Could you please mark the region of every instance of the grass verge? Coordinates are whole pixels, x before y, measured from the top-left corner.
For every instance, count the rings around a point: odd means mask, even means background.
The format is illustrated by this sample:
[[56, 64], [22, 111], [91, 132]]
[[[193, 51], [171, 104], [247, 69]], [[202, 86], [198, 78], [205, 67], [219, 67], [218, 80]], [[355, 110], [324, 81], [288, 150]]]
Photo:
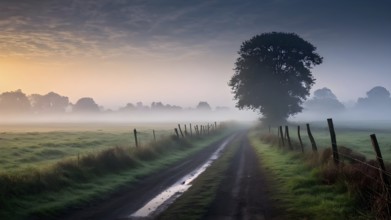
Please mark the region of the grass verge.
[[239, 141], [234, 141], [232, 144], [228, 145], [223, 155], [217, 160], [203, 173], [197, 178], [189, 189], [180, 197], [166, 210], [157, 218], [163, 220], [180, 219], [192, 220], [198, 219], [202, 219], [210, 205], [213, 201], [216, 195], [219, 186], [224, 177], [223, 173], [228, 169], [230, 160], [238, 149]]
[[350, 193], [345, 183], [341, 182], [337, 182], [331, 185], [324, 184], [319, 177], [320, 168], [312, 168], [306, 164], [305, 158], [299, 153], [283, 151], [261, 141], [260, 133], [256, 132], [250, 132], [249, 137], [250, 141], [256, 150], [260, 161], [263, 167], [270, 171], [271, 178], [275, 181], [275, 199], [280, 202], [287, 212], [289, 219], [367, 219], [372, 217], [365, 213], [359, 213], [357, 209], [357, 199], [355, 195]]
[[227, 131], [205, 138], [193, 139], [189, 141], [185, 140], [168, 140], [147, 146], [140, 149], [133, 149], [117, 147], [105, 150], [95, 154], [86, 155], [78, 159], [69, 159], [55, 164], [42, 170], [37, 168], [13, 174], [0, 174], [0, 219], [31, 219], [29, 218], [46, 219], [55, 218], [57, 214], [72, 207], [82, 206], [92, 200], [101, 199], [105, 196], [115, 191], [122, 186], [134, 183], [140, 178], [156, 172], [160, 169], [163, 169], [182, 159], [191, 155], [212, 143], [228, 135], [232, 131]]

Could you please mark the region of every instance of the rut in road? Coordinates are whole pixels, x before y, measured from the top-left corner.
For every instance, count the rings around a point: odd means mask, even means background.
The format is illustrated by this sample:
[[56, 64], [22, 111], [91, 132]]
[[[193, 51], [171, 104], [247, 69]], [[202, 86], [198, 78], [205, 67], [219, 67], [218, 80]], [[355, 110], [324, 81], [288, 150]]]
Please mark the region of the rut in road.
[[271, 199], [271, 193], [264, 169], [262, 170], [255, 152], [251, 146], [246, 135], [242, 135], [239, 148], [232, 159], [228, 169], [224, 175], [224, 178], [218, 190], [215, 198], [203, 219], [211, 220], [228, 219], [252, 219], [256, 220], [269, 219], [285, 219], [279, 216], [281, 213], [276, 207]]
[[243, 133], [243, 131], [238, 131], [206, 147], [193, 155], [178, 162], [169, 168], [164, 169], [140, 180], [136, 183], [124, 188], [113, 194], [103, 201], [96, 201], [86, 207], [82, 207], [78, 210], [69, 210], [69, 213], [55, 219], [68, 220], [82, 219], [101, 220], [130, 219], [126, 216], [129, 216], [169, 186], [175, 183], [178, 179], [191, 172], [196, 168], [207, 161], [211, 154], [217, 150], [221, 144], [235, 136], [239, 133]]

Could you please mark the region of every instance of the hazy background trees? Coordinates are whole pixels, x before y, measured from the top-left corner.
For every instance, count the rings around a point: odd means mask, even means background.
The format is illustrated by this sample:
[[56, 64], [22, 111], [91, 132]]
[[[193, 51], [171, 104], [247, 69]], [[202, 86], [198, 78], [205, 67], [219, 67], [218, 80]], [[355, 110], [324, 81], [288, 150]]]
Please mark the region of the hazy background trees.
[[197, 110], [206, 111], [208, 111], [212, 110], [212, 109], [208, 103], [204, 101], [201, 101], [201, 103], [200, 101], [196, 107]]
[[49, 94], [43, 95], [37, 94], [33, 94], [28, 97], [30, 101], [32, 110], [35, 113], [41, 113], [45, 114], [56, 113], [65, 113], [70, 106], [71, 104], [68, 97], [59, 95], [59, 94], [52, 92], [47, 93]]
[[363, 97], [358, 99], [356, 106], [357, 109], [362, 110], [366, 110], [373, 111], [377, 109], [391, 109], [391, 101], [390, 92], [385, 88], [381, 86], [376, 86], [370, 90], [366, 93], [367, 97]]
[[304, 107], [306, 110], [321, 113], [339, 113], [344, 111], [345, 110], [345, 106], [339, 101], [334, 93], [328, 88], [324, 87], [325, 88], [319, 89], [314, 91], [314, 95], [312, 99], [310, 99], [304, 103]]
[[98, 104], [97, 105], [93, 99], [94, 98], [86, 97], [82, 97], [84, 98], [80, 98], [73, 106], [72, 111], [76, 113], [96, 113], [100, 111]]
[[[73, 105], [67, 97], [54, 92], [50, 92], [44, 95], [38, 94], [27, 95], [20, 90], [4, 92], [0, 94], [0, 117], [2, 120], [10, 118], [14, 115], [19, 117], [23, 115], [39, 117], [65, 115], [71, 116], [81, 114], [84, 118], [90, 113], [95, 116], [99, 115], [112, 116], [117, 115], [121, 116], [137, 118], [147, 117], [151, 120], [159, 120], [160, 118], [173, 119], [180, 117], [195, 116], [194, 118], [201, 120], [208, 117], [213, 120], [223, 116], [232, 114], [232, 109], [224, 106], [218, 106], [213, 109], [209, 103], [205, 101], [201, 101], [197, 103], [192, 107], [184, 108], [180, 106], [167, 104], [160, 101], [153, 102], [149, 105], [146, 105], [141, 102], [131, 103], [130, 102], [123, 106], [113, 110], [106, 110], [101, 106], [91, 97], [85, 97], [81, 98]], [[380, 86], [375, 86], [367, 92], [365, 97], [360, 97], [356, 99], [354, 103], [345, 105], [339, 101], [337, 95], [330, 89], [326, 87], [314, 91], [312, 97], [303, 104], [304, 108], [304, 112], [296, 117], [296, 119], [315, 120], [323, 120], [327, 117], [335, 117], [341, 120], [391, 120], [391, 95], [387, 88]], [[247, 117], [248, 112], [241, 114], [240, 118], [236, 115], [237, 119], [243, 119], [247, 120], [251, 117], [255, 119], [254, 115]], [[53, 118], [58, 120], [58, 117]]]
[[25, 94], [19, 89], [19, 90], [9, 92], [5, 92], [1, 94], [0, 95], [0, 112], [4, 114], [17, 114], [26, 113], [30, 112], [31, 108], [31, 105], [29, 100]]

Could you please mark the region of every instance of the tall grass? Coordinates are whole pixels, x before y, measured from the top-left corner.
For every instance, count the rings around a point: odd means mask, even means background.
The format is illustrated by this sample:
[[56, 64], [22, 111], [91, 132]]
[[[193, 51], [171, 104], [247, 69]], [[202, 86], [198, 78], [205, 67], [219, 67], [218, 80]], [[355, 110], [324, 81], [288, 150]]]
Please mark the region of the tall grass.
[[323, 182], [319, 175], [321, 171], [320, 167], [309, 165], [312, 164], [317, 164], [317, 156], [310, 154], [302, 154], [298, 142], [292, 141], [293, 147], [297, 151], [291, 151], [286, 148], [279, 147], [279, 141], [277, 136], [266, 132], [258, 127], [258, 131], [250, 133], [250, 141], [257, 151], [261, 162], [266, 169], [270, 170], [272, 182], [274, 181], [276, 189], [275, 197], [286, 210], [291, 219], [367, 219], [368, 215], [357, 214], [356, 204], [357, 204], [356, 196], [350, 193], [343, 182], [339, 182], [335, 184], [328, 184]]
[[[13, 131], [7, 131], [0, 133], [0, 155], [2, 155], [0, 162], [0, 172], [11, 171], [13, 172], [30, 167], [38, 167], [50, 165], [66, 158], [76, 157], [80, 155], [95, 153], [113, 146], [126, 147], [135, 147], [133, 134], [130, 130], [126, 130], [120, 127], [116, 129], [114, 128], [110, 129], [82, 130], [76, 130], [81, 128], [75, 127], [74, 130], [45, 131], [41, 132]], [[152, 129], [141, 127], [138, 136], [141, 146], [146, 145], [153, 140], [153, 136]], [[156, 140], [162, 140], [168, 137], [173, 133], [172, 129], [168, 130], [156, 130]]]
[[[171, 137], [158, 141], [145, 144], [141, 148], [116, 146], [76, 157], [67, 158], [46, 166], [37, 166], [23, 169], [13, 172], [0, 172], [0, 219], [23, 219], [34, 213], [40, 215], [52, 215], [65, 208], [77, 204], [81, 204], [85, 203], [99, 194], [106, 193], [116, 188], [125, 182], [141, 176], [146, 175], [163, 168], [182, 158], [191, 154], [212, 142], [226, 135], [230, 131], [221, 131], [211, 136], [180, 139]], [[100, 188], [106, 184], [109, 188]], [[100, 183], [98, 188], [93, 184]], [[81, 194], [69, 193], [76, 191]], [[62, 195], [57, 197], [54, 200], [54, 195]], [[28, 207], [26, 211], [21, 207]], [[110, 176], [110, 179], [105, 178]]]
[[[389, 200], [386, 189], [381, 180], [379, 170], [372, 168], [377, 166], [377, 162], [372, 159], [368, 160], [364, 155], [344, 146], [339, 147], [339, 152], [346, 156], [344, 157], [340, 155], [340, 163], [337, 167], [334, 163], [332, 155], [332, 149], [323, 147], [316, 153], [308, 152], [305, 154], [301, 154], [293, 152], [287, 154], [295, 154], [300, 158], [299, 162], [306, 166], [310, 169], [314, 170], [315, 177], [319, 180], [322, 185], [331, 186], [338, 188], [343, 189], [340, 193], [346, 193], [350, 195], [354, 198], [357, 212], [361, 212], [365, 218], [388, 219], [390, 215], [388, 208]], [[277, 149], [278, 143], [277, 136], [268, 134], [262, 136], [261, 140]], [[389, 164], [387, 164], [388, 170], [391, 168]]]

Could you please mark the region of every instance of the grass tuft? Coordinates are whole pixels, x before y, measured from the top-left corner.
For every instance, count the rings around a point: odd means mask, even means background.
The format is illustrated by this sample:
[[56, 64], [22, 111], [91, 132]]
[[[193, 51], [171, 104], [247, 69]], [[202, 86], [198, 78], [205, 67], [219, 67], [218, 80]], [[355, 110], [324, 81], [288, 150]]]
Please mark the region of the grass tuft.
[[[367, 219], [371, 216], [366, 213], [358, 215], [356, 211], [357, 205], [357, 198], [355, 194], [350, 192], [346, 184], [330, 170], [330, 177], [325, 171], [326, 165], [331, 164], [326, 152], [324, 156], [322, 153], [311, 153], [305, 154], [295, 151], [288, 151], [278, 148], [278, 140], [276, 136], [268, 135], [260, 137], [259, 132], [253, 132], [248, 135], [252, 144], [255, 148], [263, 166], [270, 171], [271, 177], [276, 183], [276, 192], [274, 196], [287, 211], [290, 219]], [[324, 166], [320, 166], [319, 160], [325, 161]]]

